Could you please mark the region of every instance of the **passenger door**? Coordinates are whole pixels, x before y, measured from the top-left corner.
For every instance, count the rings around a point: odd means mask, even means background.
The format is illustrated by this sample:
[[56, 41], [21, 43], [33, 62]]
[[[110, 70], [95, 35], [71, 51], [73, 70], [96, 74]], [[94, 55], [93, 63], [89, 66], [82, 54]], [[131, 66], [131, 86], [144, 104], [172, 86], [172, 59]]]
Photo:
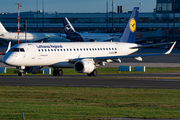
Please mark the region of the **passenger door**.
[[33, 45], [32, 44], [28, 44], [31, 50], [30, 49], [31, 53], [31, 58], [34, 59], [35, 59], [36, 55], [35, 49]]

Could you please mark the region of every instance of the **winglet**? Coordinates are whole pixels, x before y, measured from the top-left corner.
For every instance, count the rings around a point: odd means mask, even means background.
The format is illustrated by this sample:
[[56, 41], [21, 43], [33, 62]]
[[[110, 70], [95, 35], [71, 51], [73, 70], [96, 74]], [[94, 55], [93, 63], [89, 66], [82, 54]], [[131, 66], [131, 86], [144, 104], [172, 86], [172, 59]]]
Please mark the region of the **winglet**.
[[7, 49], [5, 53], [6, 53], [10, 50], [11, 46], [11, 41], [10, 41]]
[[165, 53], [164, 52], [165, 55], [170, 54], [176, 43], [176, 40], [169, 50]]

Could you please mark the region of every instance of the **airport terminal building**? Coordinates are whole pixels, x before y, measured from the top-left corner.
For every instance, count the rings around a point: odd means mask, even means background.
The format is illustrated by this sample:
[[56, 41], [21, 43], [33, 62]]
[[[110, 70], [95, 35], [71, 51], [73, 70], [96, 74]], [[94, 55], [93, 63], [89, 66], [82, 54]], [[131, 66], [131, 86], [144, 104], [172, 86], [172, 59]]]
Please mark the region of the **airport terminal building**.
[[[98, 32], [123, 32], [125, 26], [130, 16], [131, 12], [131, 11], [127, 12], [123, 12], [123, 8], [121, 5], [121, 10], [119, 10], [119, 5], [118, 7], [118, 11], [117, 12], [101, 13], [61, 13], [57, 12], [53, 13], [44, 13], [44, 15], [42, 11], [35, 11], [21, 12], [20, 15], [21, 28], [20, 29], [22, 33], [24, 30], [23, 26], [24, 22], [22, 21], [27, 20], [27, 24], [28, 32], [52, 32], [63, 33], [63, 28], [62, 17], [67, 17], [77, 31], [94, 31], [98, 30]], [[161, 40], [163, 39], [172, 40], [180, 40], [180, 1], [176, 0], [157, 0], [156, 9], [155, 7], [153, 12], [149, 13], [140, 12], [139, 15], [138, 26], [137, 24], [138, 30], [137, 37], [138, 39], [149, 40], [153, 40], [154, 43], [156, 39], [157, 40]], [[17, 19], [18, 13], [1, 13], [0, 16], [0, 20], [5, 27], [8, 31], [17, 32]]]

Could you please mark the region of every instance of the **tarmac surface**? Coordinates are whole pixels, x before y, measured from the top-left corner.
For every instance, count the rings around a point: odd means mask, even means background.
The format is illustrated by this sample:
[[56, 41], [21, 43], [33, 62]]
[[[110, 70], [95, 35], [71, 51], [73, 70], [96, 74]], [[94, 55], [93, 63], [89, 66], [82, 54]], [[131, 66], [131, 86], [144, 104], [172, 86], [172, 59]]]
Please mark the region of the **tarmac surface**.
[[[147, 88], [166, 89], [180, 89], [180, 80], [168, 79], [159, 79], [159, 77], [180, 77], [180, 73], [173, 73], [165, 74], [161, 73], [163, 74], [122, 74], [102, 75], [98, 75], [98, 77], [88, 77], [85, 75], [66, 75], [59, 77], [60, 76], [40, 75], [27, 75], [22, 77], [11, 75], [4, 75], [0, 76], [0, 85], [19, 86], [57, 86], [84, 87], [105, 87], [124, 88]], [[123, 78], [123, 76], [126, 77], [131, 77], [129, 78]], [[138, 77], [136, 78], [130, 78], [132, 77]], [[139, 77], [145, 77], [143, 78], [137, 78]], [[146, 78], [149, 77], [151, 78]]]

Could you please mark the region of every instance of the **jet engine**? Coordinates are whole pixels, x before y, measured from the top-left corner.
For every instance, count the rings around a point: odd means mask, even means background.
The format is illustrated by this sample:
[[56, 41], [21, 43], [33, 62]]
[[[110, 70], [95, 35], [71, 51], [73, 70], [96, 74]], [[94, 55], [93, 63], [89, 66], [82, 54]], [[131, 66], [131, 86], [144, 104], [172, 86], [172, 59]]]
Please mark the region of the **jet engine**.
[[26, 68], [22, 70], [25, 72], [31, 73], [35, 74], [39, 72], [42, 68], [43, 67], [37, 66], [33, 66], [31, 67], [24, 67]]
[[95, 68], [94, 61], [92, 60], [80, 60], [82, 61], [78, 61], [74, 64], [74, 68], [76, 72], [81, 73], [91, 73]]

